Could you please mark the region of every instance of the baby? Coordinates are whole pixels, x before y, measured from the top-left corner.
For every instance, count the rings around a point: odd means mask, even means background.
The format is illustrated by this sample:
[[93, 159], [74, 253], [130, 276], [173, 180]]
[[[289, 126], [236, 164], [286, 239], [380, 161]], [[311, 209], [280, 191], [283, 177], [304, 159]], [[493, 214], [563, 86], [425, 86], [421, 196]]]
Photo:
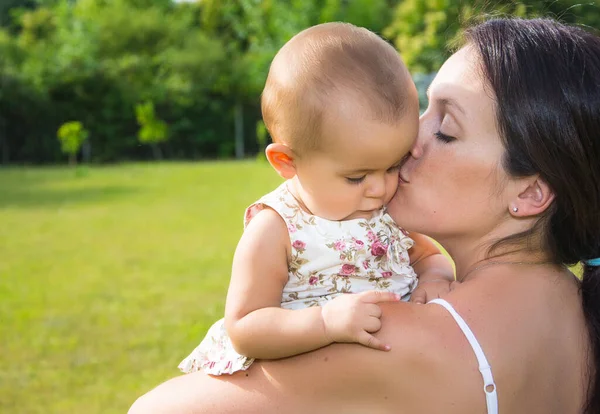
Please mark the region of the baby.
[[452, 267], [430, 240], [423, 235], [409, 234], [397, 226], [384, 209], [398, 186], [398, 170], [416, 139], [419, 113], [417, 93], [409, 73], [394, 48], [368, 30], [343, 23], [329, 23], [310, 28], [293, 37], [278, 53], [272, 63], [262, 97], [263, 118], [274, 142], [266, 150], [267, 160], [286, 181], [274, 191], [264, 196], [245, 211], [245, 230], [235, 253], [224, 318], [213, 325], [204, 340], [179, 366], [183, 372], [201, 370], [216, 375], [248, 369], [254, 358], [275, 359], [307, 352], [335, 342], [356, 342], [383, 351], [391, 349], [372, 334], [381, 328], [379, 303], [407, 299], [417, 286], [429, 282], [427, 296], [447, 291], [453, 276]]

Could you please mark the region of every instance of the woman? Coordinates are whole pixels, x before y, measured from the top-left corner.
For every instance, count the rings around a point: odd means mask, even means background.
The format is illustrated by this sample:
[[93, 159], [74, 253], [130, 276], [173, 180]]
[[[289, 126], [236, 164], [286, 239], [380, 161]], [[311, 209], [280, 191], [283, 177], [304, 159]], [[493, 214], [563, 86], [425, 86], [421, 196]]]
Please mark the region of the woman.
[[[388, 210], [402, 227], [430, 235], [442, 243], [455, 260], [458, 280], [462, 283], [436, 303], [421, 305], [402, 303], [383, 306], [382, 329], [377, 335], [393, 347], [388, 354], [351, 344], [338, 344], [286, 360], [262, 361], [247, 372], [225, 378], [213, 378], [197, 373], [173, 379], [136, 401], [130, 413], [496, 413], [596, 413], [600, 412], [600, 213], [600, 37], [547, 20], [493, 20], [469, 30], [466, 44], [444, 64], [429, 90], [429, 108], [422, 116], [419, 137], [400, 173], [401, 184]], [[581, 284], [564, 265], [587, 260]], [[459, 326], [461, 316], [470, 329]]]

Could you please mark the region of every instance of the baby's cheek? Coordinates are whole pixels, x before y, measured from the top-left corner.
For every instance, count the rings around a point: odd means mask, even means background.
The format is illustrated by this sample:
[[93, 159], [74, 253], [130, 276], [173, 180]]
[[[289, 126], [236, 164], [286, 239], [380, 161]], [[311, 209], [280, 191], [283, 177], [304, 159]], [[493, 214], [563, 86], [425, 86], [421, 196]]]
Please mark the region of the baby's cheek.
[[397, 190], [399, 181], [398, 174], [390, 174], [391, 176], [389, 179], [386, 183], [386, 197], [385, 204], [389, 203], [395, 194]]

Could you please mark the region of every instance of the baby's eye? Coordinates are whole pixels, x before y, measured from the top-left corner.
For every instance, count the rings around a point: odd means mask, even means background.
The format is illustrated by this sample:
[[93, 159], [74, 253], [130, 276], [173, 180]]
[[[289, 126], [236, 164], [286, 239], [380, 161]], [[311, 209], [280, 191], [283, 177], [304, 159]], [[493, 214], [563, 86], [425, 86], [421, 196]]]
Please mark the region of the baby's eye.
[[364, 175], [360, 177], [346, 177], [346, 180], [350, 183], [355, 184], [359, 184], [363, 182], [366, 176], [367, 175]]

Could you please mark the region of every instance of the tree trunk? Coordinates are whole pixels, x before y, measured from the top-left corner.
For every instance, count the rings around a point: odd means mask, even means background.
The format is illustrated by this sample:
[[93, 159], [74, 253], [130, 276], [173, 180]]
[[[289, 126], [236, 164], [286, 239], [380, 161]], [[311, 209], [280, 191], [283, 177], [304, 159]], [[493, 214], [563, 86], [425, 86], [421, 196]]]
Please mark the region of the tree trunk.
[[159, 161], [163, 159], [163, 155], [160, 147], [156, 143], [152, 143], [151, 146], [154, 158]]
[[2, 164], [6, 165], [10, 162], [9, 153], [9, 147], [8, 138], [6, 135], [6, 131], [4, 119], [0, 119], [0, 153], [2, 154], [1, 159]]
[[243, 106], [242, 101], [238, 99], [235, 106], [235, 155], [237, 159], [243, 159], [245, 151], [244, 144], [243, 118]]
[[82, 149], [82, 163], [89, 164], [91, 160], [91, 156], [92, 148], [90, 139], [88, 138], [83, 142]]
[[73, 153], [69, 154], [69, 165], [71, 166], [75, 166], [77, 162], [77, 157], [76, 153]]
[[[2, 155], [2, 159], [1, 161], [4, 165], [8, 164], [10, 160], [9, 155], [9, 145], [8, 138], [6, 134], [6, 119], [2, 116], [0, 116], [0, 151]], [[0, 90], [4, 89], [5, 81], [5, 77], [0, 73]]]

